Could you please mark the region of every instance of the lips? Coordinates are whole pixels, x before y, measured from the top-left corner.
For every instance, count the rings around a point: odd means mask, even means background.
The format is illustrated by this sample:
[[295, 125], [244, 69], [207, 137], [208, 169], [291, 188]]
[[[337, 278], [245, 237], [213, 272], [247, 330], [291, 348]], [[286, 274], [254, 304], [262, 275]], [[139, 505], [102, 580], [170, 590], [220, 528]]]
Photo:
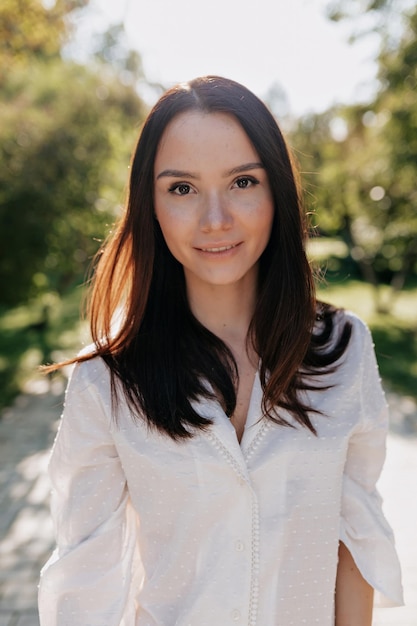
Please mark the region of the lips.
[[237, 247], [240, 244], [227, 244], [229, 245], [213, 246], [203, 246], [196, 248], [204, 252], [213, 253], [219, 253], [227, 251]]

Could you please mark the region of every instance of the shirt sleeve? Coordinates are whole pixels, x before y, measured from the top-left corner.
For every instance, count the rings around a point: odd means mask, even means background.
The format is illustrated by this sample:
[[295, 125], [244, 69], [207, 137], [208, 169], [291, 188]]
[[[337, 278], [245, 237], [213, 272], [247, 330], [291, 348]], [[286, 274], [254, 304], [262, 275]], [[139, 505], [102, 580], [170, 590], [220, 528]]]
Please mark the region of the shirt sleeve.
[[384, 464], [388, 423], [388, 411], [380, 379], [371, 336], [367, 326], [355, 324], [354, 331], [361, 335], [354, 340], [362, 354], [361, 359], [361, 405], [362, 413], [359, 427], [350, 438], [344, 474], [340, 539], [349, 550], [362, 575], [376, 591], [375, 600], [378, 606], [398, 606], [403, 604], [400, 566], [395, 548], [393, 533], [383, 514], [381, 498], [376, 488], [376, 484]]
[[130, 504], [124, 473], [112, 439], [110, 427], [111, 401], [99, 392], [100, 378], [107, 376], [107, 384], [101, 386], [106, 390], [110, 389], [107, 370], [101, 361], [98, 365], [95, 360], [76, 365], [68, 386], [62, 419], [52, 452], [49, 468], [50, 479], [52, 484], [51, 509], [57, 544], [55, 551], [42, 570], [39, 589], [39, 612], [41, 626], [65, 626], [76, 624], [92, 626], [126, 626], [134, 624], [134, 608], [133, 589], [140, 564], [136, 546], [136, 515]]

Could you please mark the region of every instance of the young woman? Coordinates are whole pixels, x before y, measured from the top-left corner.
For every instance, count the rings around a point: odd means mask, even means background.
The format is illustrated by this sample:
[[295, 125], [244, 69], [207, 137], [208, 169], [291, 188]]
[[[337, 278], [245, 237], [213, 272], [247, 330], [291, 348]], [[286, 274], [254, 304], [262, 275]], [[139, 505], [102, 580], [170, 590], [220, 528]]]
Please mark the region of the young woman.
[[126, 212], [115, 234], [103, 249], [96, 269], [90, 309], [94, 345], [79, 355], [67, 392], [64, 414], [51, 459], [52, 507], [58, 546], [41, 575], [39, 608], [42, 626], [297, 626], [371, 626], [374, 588], [392, 604], [402, 603], [400, 574], [391, 531], [384, 519], [375, 486], [383, 462], [387, 414], [369, 331], [357, 317], [315, 301], [311, 270], [305, 254], [306, 227], [297, 182], [285, 142], [270, 112], [251, 92], [233, 81], [206, 76], [171, 89], [156, 104], [145, 123], [133, 158]]

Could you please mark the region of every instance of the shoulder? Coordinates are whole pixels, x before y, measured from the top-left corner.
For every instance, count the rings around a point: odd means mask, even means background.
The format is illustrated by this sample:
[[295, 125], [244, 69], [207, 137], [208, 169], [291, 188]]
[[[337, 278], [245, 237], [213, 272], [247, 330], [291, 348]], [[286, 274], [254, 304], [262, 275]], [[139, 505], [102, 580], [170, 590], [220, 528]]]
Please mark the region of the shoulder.
[[352, 329], [352, 336], [363, 337], [370, 335], [369, 328], [365, 321], [352, 311], [345, 309], [340, 308], [335, 310], [334, 317], [335, 322], [335, 326], [339, 328], [343, 327], [345, 324], [349, 324]]
[[314, 367], [333, 370], [348, 365], [354, 368], [360, 367], [365, 356], [373, 353], [373, 344], [371, 334], [367, 325], [363, 320], [351, 311], [337, 308], [329, 304], [318, 302], [317, 316], [312, 338], [311, 360]]
[[372, 339], [371, 332], [366, 322], [356, 314], [349, 310], [341, 309], [336, 309], [335, 323], [336, 327], [341, 328], [347, 325], [351, 328], [351, 337], [350, 341], [353, 345], [357, 345], [359, 347], [365, 343], [372, 343]]
[[314, 334], [320, 335], [323, 334], [327, 335], [331, 344], [337, 343], [344, 332], [348, 332], [352, 339], [355, 340], [370, 336], [370, 332], [366, 323], [357, 315], [351, 311], [343, 308], [338, 308], [323, 302], [318, 302], [316, 321], [314, 328]]
[[106, 395], [111, 386], [111, 377], [109, 368], [101, 357], [95, 354], [95, 346], [92, 344], [83, 348], [77, 355], [77, 361], [70, 372], [68, 390], [79, 392], [86, 391]]
[[373, 340], [371, 332], [366, 322], [357, 315], [351, 311], [342, 309], [336, 309], [334, 316], [335, 337], [341, 337], [344, 329], [349, 328], [349, 337], [343, 357], [343, 364], [350, 369], [352, 374], [363, 374], [370, 360], [375, 361], [375, 353]]

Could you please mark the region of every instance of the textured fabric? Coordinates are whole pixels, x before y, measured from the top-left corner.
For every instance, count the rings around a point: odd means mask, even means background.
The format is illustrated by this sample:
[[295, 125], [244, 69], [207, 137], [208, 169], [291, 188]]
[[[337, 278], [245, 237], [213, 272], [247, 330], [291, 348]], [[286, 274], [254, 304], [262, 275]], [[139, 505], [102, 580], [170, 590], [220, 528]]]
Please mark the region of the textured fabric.
[[120, 404], [116, 421], [113, 417], [108, 370], [100, 358], [76, 366], [68, 388], [63, 416], [51, 459], [52, 511], [57, 537], [57, 548], [42, 571], [39, 601], [41, 626], [225, 626], [239, 624], [250, 626], [333, 626], [334, 594], [339, 539], [345, 543], [363, 575], [389, 605], [402, 604], [400, 571], [391, 531], [381, 512], [381, 501], [374, 487], [384, 461], [387, 414], [369, 331], [361, 321], [349, 314], [353, 327], [352, 338], [337, 371], [316, 380], [332, 387], [326, 391], [308, 391], [306, 400], [322, 414], [311, 414], [319, 436], [302, 427], [283, 427], [261, 418], [262, 391], [258, 375], [255, 380], [244, 434], [239, 445], [234, 428], [216, 401], [195, 403], [201, 413], [214, 421], [213, 426], [186, 442], [177, 443], [141, 423], [134, 422], [126, 404]]

